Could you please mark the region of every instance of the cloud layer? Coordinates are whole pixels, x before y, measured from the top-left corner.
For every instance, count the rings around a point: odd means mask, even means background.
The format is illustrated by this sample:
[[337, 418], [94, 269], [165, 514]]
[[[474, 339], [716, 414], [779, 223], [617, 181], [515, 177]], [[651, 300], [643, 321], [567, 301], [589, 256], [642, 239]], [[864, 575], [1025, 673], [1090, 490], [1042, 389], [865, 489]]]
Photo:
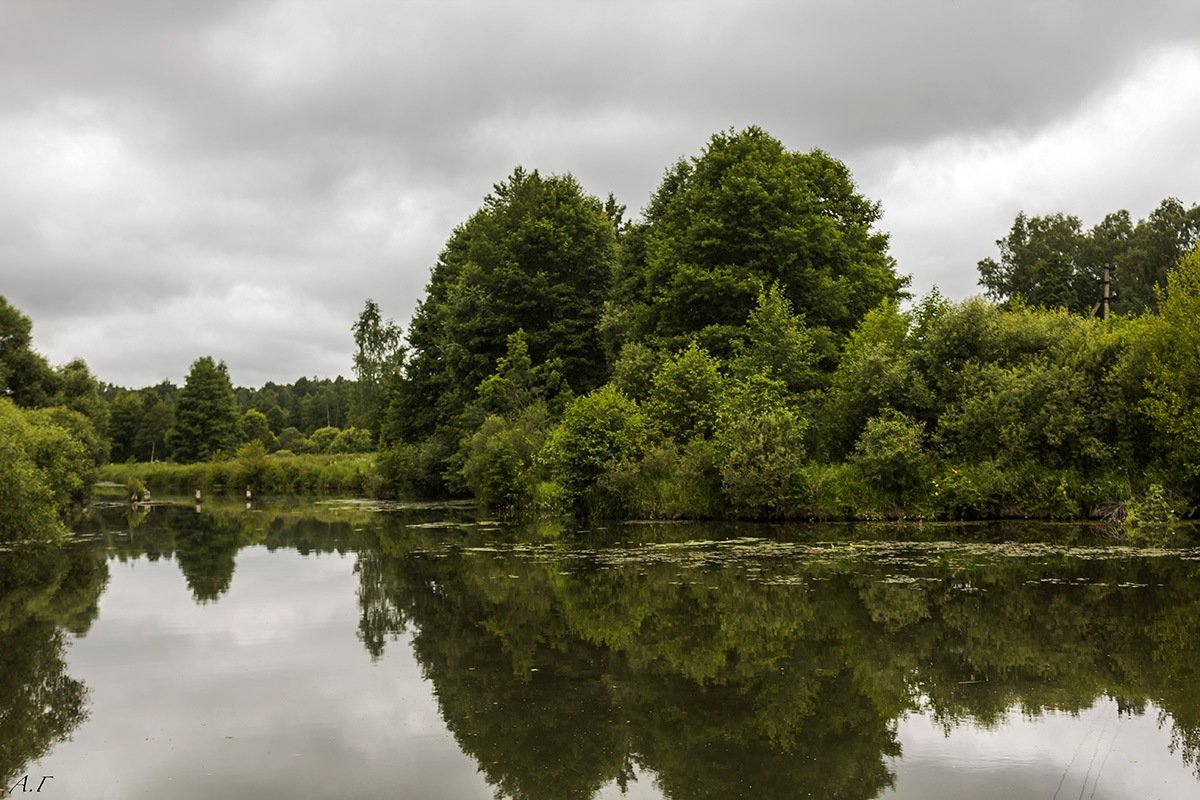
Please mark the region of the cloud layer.
[[0, 291], [34, 319], [36, 344], [56, 363], [82, 355], [102, 379], [130, 386], [182, 378], [192, 360], [207, 353], [226, 361], [239, 384], [350, 372], [350, 325], [368, 295], [399, 321], [408, 319], [447, 235], [517, 163], [549, 172], [572, 171], [589, 190], [640, 209], [671, 161], [697, 153], [713, 131], [759, 123], [793, 149], [823, 148], [848, 163], [866, 194], [882, 202], [895, 256], [921, 292], [936, 284], [953, 297], [975, 292], [975, 261], [989, 254], [1017, 211], [1069, 210], [1090, 222], [1122, 206], [1140, 217], [1169, 194], [1196, 203], [1200, 163], [1200, 7], [1186, 0], [1131, 5], [1076, 2], [754, 3], [386, 3], [375, 0], [227, 0], [166, 5], [149, 0], [93, 3], [49, 1], [0, 5], [0, 285]]

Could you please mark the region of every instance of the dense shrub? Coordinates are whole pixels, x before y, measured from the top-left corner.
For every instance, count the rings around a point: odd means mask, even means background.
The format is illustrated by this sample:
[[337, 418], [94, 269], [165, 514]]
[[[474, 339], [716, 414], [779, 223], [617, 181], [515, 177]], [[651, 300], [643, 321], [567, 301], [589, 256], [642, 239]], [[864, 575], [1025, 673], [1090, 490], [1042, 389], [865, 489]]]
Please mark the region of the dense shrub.
[[497, 415], [488, 416], [480, 427], [465, 443], [467, 452], [463, 468], [463, 476], [473, 495], [486, 506], [498, 508], [528, 507], [532, 502], [540, 476], [535, 464], [535, 457], [541, 449], [550, 426], [548, 408], [539, 401], [511, 420]]
[[574, 400], [566, 407], [562, 420], [550, 435], [543, 453], [544, 463], [548, 466], [551, 477], [560, 487], [567, 502], [577, 507], [583, 503], [586, 494], [596, 487], [597, 481], [612, 465], [640, 457], [647, 443], [647, 426], [638, 405], [610, 384], [595, 391]]

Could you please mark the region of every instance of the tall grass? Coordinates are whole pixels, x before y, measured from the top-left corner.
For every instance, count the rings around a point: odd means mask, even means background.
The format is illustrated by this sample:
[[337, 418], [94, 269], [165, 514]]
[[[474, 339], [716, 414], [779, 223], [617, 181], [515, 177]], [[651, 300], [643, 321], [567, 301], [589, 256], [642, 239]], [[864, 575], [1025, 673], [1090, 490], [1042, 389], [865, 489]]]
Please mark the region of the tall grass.
[[198, 489], [206, 493], [242, 494], [249, 488], [255, 495], [268, 494], [282, 495], [343, 494], [375, 497], [382, 492], [373, 454], [327, 455], [252, 455], [217, 461], [188, 464], [166, 462], [109, 464], [101, 468], [98, 479], [130, 486], [140, 482], [153, 491], [168, 494], [190, 494]]

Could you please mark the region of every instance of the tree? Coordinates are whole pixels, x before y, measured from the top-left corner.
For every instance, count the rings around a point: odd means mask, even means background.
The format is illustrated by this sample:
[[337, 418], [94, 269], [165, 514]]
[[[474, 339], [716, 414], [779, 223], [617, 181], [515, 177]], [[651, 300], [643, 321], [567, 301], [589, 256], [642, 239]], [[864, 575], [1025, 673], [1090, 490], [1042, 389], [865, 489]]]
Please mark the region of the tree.
[[588, 392], [605, 378], [606, 367], [597, 326], [616, 254], [614, 223], [598, 198], [586, 195], [572, 176], [544, 176], [517, 168], [506, 181], [496, 186], [479, 211], [453, 232], [432, 272], [426, 295], [414, 316], [408, 335], [411, 352], [405, 379], [394, 387], [386, 439], [414, 441], [430, 436], [438, 426], [450, 424], [473, 399], [475, 390], [505, 352], [507, 336], [523, 328], [532, 363], [561, 362], [561, 374], [574, 392]]
[[1084, 281], [1080, 255], [1085, 239], [1079, 218], [1061, 213], [1030, 217], [1021, 212], [1017, 216], [1008, 235], [996, 242], [1000, 252], [1000, 261], [987, 257], [978, 263], [981, 284], [990, 298], [1002, 302], [1018, 297], [1031, 305], [1052, 308], [1065, 308], [1080, 313], [1091, 310], [1095, 285], [1094, 281]]
[[1200, 318], [1200, 246], [1181, 261], [1177, 269], [1168, 275], [1165, 291], [1160, 291], [1160, 317], [1154, 329], [1154, 351], [1149, 367], [1147, 381], [1148, 396], [1143, 403], [1144, 409], [1169, 446], [1168, 458], [1192, 489], [1200, 489], [1200, 326], [1196, 323]]
[[754, 375], [761, 375], [782, 381], [791, 393], [799, 395], [817, 388], [823, 383], [823, 377], [817, 368], [816, 344], [802, 317], [793, 313], [792, 306], [779, 284], [774, 284], [766, 290], [759, 293], [756, 307], [750, 314], [743, 329], [743, 335], [733, 344], [734, 356], [730, 365], [732, 376], [741, 379]]
[[122, 390], [113, 398], [109, 410], [109, 432], [111, 439], [111, 450], [110, 455], [113, 461], [122, 462], [137, 458], [136, 439], [145, 414], [142, 396], [138, 393]]
[[239, 442], [239, 418], [235, 394], [224, 362], [216, 362], [212, 357], [204, 356], [194, 361], [176, 402], [174, 423], [169, 435], [170, 444], [176, 459], [183, 462], [208, 460], [218, 453], [232, 454]]
[[399, 372], [403, 365], [405, 349], [403, 344], [401, 328], [390, 320], [384, 321], [378, 304], [372, 299], [367, 299], [362, 312], [352, 327], [356, 349], [353, 365], [356, 381], [351, 417], [355, 426], [377, 433], [384, 399], [383, 394], [384, 388]]
[[66, 534], [56, 511], [53, 490], [43, 470], [37, 464], [33, 456], [34, 434], [28, 421], [20, 410], [8, 398], [0, 398], [0, 542], [22, 539], [56, 539]]
[[1128, 246], [1119, 259], [1117, 272], [1114, 278], [1114, 289], [1117, 294], [1117, 306], [1120, 310], [1135, 313], [1147, 309], [1154, 310], [1160, 306], [1160, 289], [1167, 289], [1166, 296], [1170, 296], [1167, 276], [1200, 241], [1200, 204], [1187, 208], [1176, 198], [1166, 198], [1147, 218], [1138, 223], [1128, 241]]
[[0, 295], [0, 397], [10, 397], [18, 406], [35, 407], [50, 404], [57, 389], [56, 377], [44, 357], [31, 349], [31, 333], [32, 325], [29, 319]]
[[267, 450], [274, 450], [278, 444], [278, 440], [272, 432], [266, 414], [256, 409], [248, 409], [240, 418], [240, 441], [245, 443], [258, 442]]
[[697, 334], [701, 345], [721, 356], [765, 288], [777, 282], [789, 301], [815, 329], [839, 336], [848, 333], [862, 316], [883, 299], [899, 297], [908, 280], [898, 276], [887, 250], [888, 236], [873, 229], [880, 216], [880, 205], [859, 195], [846, 165], [821, 151], [793, 152], [758, 127], [714, 135], [700, 157], [678, 163], [669, 171], [647, 210], [644, 275], [621, 284], [632, 295], [617, 302], [635, 307], [629, 314], [642, 335], [676, 340]]
[[1019, 297], [1027, 304], [1049, 308], [1058, 307], [1089, 315], [1102, 294], [1099, 285], [1105, 267], [1112, 268], [1112, 310], [1124, 313], [1136, 313], [1157, 308], [1156, 287], [1164, 287], [1166, 275], [1200, 239], [1200, 204], [1187, 208], [1177, 198], [1166, 198], [1146, 219], [1133, 223], [1128, 211], [1120, 210], [1106, 215], [1102, 221], [1085, 233], [1079, 218], [1061, 213], [1029, 217], [1019, 212], [1008, 235], [996, 242], [1000, 250], [1000, 261], [989, 257], [978, 262], [981, 283], [990, 298], [1005, 303]]
[[[84, 444], [67, 429], [56, 423], [56, 409], [28, 411], [17, 408], [8, 398], [0, 398], [0, 541], [27, 539], [56, 539], [66, 534], [62, 522], [76, 505], [85, 502], [91, 490], [95, 465]], [[89, 424], [77, 414], [79, 423]]]

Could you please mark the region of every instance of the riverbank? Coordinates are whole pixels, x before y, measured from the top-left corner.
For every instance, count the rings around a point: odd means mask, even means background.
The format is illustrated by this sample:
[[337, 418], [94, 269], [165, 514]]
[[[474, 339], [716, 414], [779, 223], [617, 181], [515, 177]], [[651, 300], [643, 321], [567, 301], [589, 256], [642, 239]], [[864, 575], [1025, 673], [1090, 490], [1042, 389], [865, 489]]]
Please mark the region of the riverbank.
[[166, 462], [106, 464], [100, 469], [98, 479], [126, 486], [126, 494], [148, 490], [162, 494], [192, 495], [199, 488], [204, 494], [215, 493], [243, 496], [248, 488], [256, 495], [346, 495], [376, 497], [381, 495], [382, 485], [371, 454], [325, 455], [281, 455], [252, 452], [235, 458], [188, 464]]

